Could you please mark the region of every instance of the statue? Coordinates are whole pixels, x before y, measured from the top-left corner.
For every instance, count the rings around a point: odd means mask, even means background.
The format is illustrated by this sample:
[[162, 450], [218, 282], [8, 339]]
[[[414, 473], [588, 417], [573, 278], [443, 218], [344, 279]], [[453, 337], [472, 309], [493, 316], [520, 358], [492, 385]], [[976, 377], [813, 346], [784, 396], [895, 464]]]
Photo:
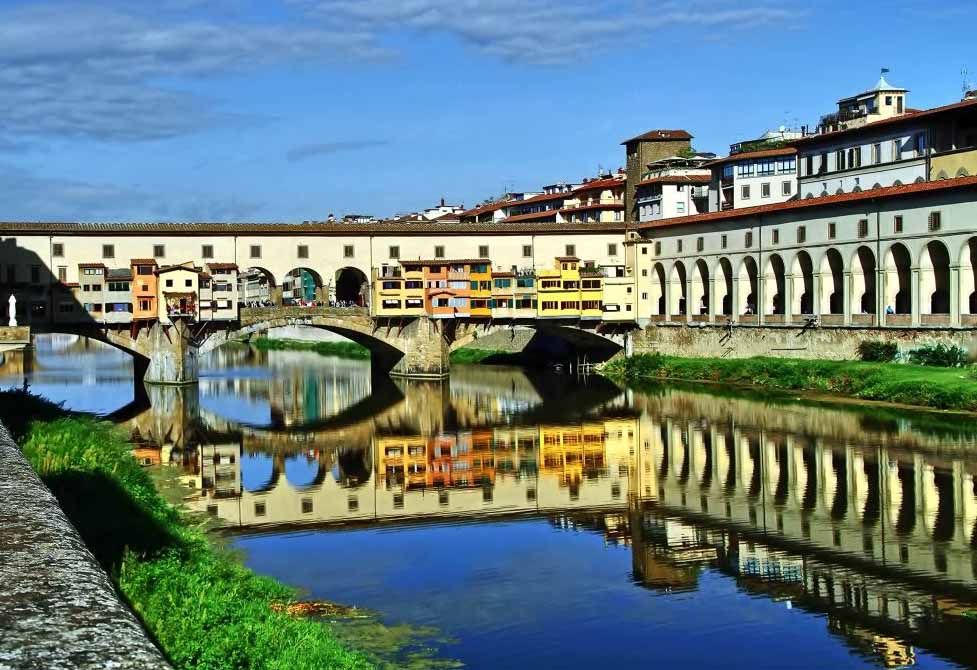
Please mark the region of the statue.
[[16, 312], [16, 299], [12, 294], [8, 300], [8, 306], [9, 304], [8, 313], [9, 317], [8, 326], [11, 327], [17, 327]]

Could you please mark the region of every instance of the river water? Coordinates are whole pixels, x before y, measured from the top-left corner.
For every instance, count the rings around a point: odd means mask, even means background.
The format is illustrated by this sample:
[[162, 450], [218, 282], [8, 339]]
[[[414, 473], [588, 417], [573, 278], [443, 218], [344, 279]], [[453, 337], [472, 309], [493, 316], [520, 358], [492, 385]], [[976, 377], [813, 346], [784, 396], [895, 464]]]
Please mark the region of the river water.
[[[357, 606], [372, 616], [339, 623], [341, 633], [392, 667], [547, 668], [642, 667], [847, 668], [977, 668], [977, 427], [971, 422], [876, 408], [834, 406], [691, 387], [625, 391], [600, 378], [581, 379], [490, 367], [457, 367], [444, 384], [371, 379], [368, 363], [324, 357], [308, 352], [259, 352], [244, 348], [219, 350], [206, 360], [199, 387], [133, 389], [128, 357], [86, 342], [62, 338], [39, 343], [30, 377], [31, 388], [78, 409], [108, 413], [132, 434], [138, 458], [178, 481], [187, 508], [208, 516], [251, 568], [302, 589], [307, 597]], [[0, 386], [21, 385], [21, 372], [0, 367]]]

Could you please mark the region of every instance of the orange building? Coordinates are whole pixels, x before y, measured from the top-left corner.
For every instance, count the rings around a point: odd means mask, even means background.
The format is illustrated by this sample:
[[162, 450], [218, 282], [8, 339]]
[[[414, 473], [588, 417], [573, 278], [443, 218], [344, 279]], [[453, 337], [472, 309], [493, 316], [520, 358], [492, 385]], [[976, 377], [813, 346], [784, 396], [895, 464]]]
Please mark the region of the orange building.
[[130, 263], [132, 274], [132, 286], [133, 322], [140, 321], [155, 321], [158, 316], [158, 278], [155, 272], [157, 268], [157, 262], [153, 259], [132, 259]]
[[[433, 318], [445, 318], [466, 317], [471, 314], [471, 272], [473, 266], [479, 267], [490, 283], [485, 295], [489, 296], [484, 299], [484, 313], [489, 316], [488, 301], [491, 293], [490, 282], [490, 273], [486, 273], [489, 261], [485, 259], [462, 259], [454, 260], [416, 261], [424, 266], [425, 298], [426, 313]], [[404, 262], [405, 268], [408, 262]]]

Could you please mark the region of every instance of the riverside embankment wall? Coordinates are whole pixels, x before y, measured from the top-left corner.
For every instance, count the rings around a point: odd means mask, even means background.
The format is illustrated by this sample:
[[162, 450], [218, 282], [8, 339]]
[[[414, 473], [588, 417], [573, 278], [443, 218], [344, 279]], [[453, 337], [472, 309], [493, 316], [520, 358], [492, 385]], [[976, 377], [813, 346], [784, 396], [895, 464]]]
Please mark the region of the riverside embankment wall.
[[858, 360], [857, 346], [863, 340], [879, 340], [896, 342], [900, 350], [905, 352], [929, 343], [956, 344], [970, 351], [972, 356], [977, 354], [977, 329], [962, 329], [831, 327], [804, 328], [799, 326], [723, 326], [692, 323], [653, 325], [632, 333], [633, 353], [659, 353], [682, 357], [706, 357], [743, 358], [755, 356], [765, 356], [833, 360]]
[[110, 581], [67, 518], [53, 495], [37, 476], [4, 427], [0, 423], [0, 670], [59, 670], [64, 669], [165, 670], [169, 667], [134, 615], [120, 600]]

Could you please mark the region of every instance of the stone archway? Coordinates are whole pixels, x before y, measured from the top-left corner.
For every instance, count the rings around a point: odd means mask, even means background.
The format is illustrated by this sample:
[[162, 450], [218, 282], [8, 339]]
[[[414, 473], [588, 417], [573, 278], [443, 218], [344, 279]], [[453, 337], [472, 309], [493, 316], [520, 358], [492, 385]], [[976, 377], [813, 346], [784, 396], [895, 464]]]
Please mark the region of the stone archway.
[[656, 263], [653, 270], [655, 276], [652, 283], [654, 291], [655, 314], [663, 317], [667, 317], [667, 285], [664, 267], [661, 263]]
[[700, 259], [695, 262], [691, 284], [690, 309], [693, 316], [709, 315], [710, 307], [710, 278], [708, 268], [704, 260]]
[[337, 306], [354, 306], [365, 307], [369, 306], [369, 283], [365, 274], [356, 267], [343, 267], [336, 272], [335, 281], [334, 300]]
[[911, 256], [906, 246], [901, 243], [895, 243], [886, 251], [884, 263], [885, 281], [884, 310], [886, 314], [907, 315], [912, 313], [913, 292], [911, 286], [912, 268], [912, 261]]
[[852, 276], [853, 288], [852, 293], [853, 313], [868, 315], [875, 315], [877, 309], [876, 264], [875, 255], [869, 247], [863, 245], [858, 248], [852, 260]]
[[292, 305], [309, 305], [316, 302], [323, 302], [323, 293], [324, 283], [319, 273], [307, 267], [298, 267], [288, 271], [281, 282], [282, 304], [287, 306]]
[[764, 290], [765, 314], [774, 315], [785, 315], [786, 299], [786, 278], [784, 262], [778, 254], [772, 254], [768, 258], [764, 274]]
[[676, 261], [673, 266], [669, 278], [669, 297], [671, 316], [680, 316], [688, 314], [688, 289], [686, 267], [681, 261]]
[[821, 315], [842, 315], [846, 307], [844, 297], [844, 263], [841, 255], [836, 248], [830, 248], [826, 252], [821, 264]]
[[961, 252], [960, 269], [961, 284], [960, 299], [960, 314], [977, 315], [977, 237], [972, 237], [964, 245]]
[[733, 271], [732, 266], [728, 258], [722, 257], [719, 262], [717, 272], [717, 285], [719, 301], [718, 306], [720, 314], [730, 316], [733, 314]]
[[792, 313], [800, 315], [810, 315], [814, 313], [814, 282], [813, 263], [809, 254], [802, 250], [795, 255], [792, 267], [792, 272], [794, 285], [792, 307]]
[[238, 297], [240, 305], [249, 306], [268, 306], [281, 303], [281, 291], [273, 274], [265, 268], [257, 266], [251, 266], [238, 273]]
[[946, 246], [941, 241], [933, 240], [926, 245], [920, 258], [920, 313], [927, 315], [945, 315], [950, 313], [950, 257]]
[[759, 285], [758, 268], [756, 261], [752, 257], [748, 256], [743, 259], [740, 266], [739, 275], [739, 298], [738, 315], [756, 315], [758, 311]]

